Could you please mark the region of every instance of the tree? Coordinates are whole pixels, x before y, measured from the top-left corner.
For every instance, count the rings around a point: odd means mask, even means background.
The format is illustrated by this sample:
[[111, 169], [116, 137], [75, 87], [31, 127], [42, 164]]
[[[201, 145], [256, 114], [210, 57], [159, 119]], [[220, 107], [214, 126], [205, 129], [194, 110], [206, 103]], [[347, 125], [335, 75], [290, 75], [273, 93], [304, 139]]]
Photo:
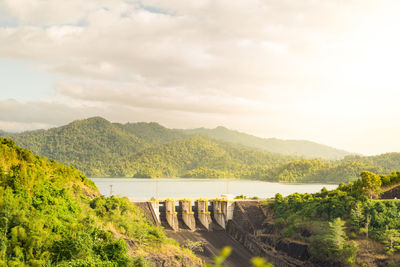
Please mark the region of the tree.
[[383, 243], [385, 244], [385, 248], [388, 254], [392, 254], [395, 252], [400, 250], [400, 233], [398, 230], [394, 229], [389, 229], [384, 232], [383, 239]]
[[330, 231], [327, 237], [328, 240], [330, 244], [331, 249], [335, 251], [335, 252], [339, 252], [343, 249], [345, 242], [347, 235], [346, 237], [345, 229], [344, 224], [345, 226], [345, 221], [341, 220], [341, 218], [336, 218], [333, 222], [329, 222], [329, 227]]
[[364, 171], [360, 173], [361, 179], [361, 189], [367, 193], [370, 198], [376, 197], [380, 192], [382, 182], [380, 177], [377, 175], [371, 172], [368, 171]]
[[357, 230], [357, 232], [360, 228], [362, 223], [365, 219], [365, 217], [363, 213], [363, 210], [362, 203], [358, 201], [353, 209], [351, 209], [350, 216], [352, 224]]
[[360, 230], [366, 234], [366, 237], [368, 240], [369, 236], [369, 228], [371, 221], [371, 219], [370, 214], [369, 216], [367, 213], [366, 218], [365, 224], [364, 227]]

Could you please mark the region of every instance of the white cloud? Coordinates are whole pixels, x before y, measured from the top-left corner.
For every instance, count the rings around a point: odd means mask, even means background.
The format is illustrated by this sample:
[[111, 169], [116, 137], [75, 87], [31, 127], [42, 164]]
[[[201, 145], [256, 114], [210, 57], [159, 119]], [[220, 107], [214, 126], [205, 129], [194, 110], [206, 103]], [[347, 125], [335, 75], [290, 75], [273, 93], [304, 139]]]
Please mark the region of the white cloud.
[[95, 10], [105, 8], [110, 5], [113, 5], [112, 0], [90, 0], [86, 1], [74, 0], [70, 0], [66, 1], [62, 0], [2, 0], [0, 7], [7, 11], [9, 15], [16, 18], [21, 23], [41, 25], [66, 24], [75, 24], [86, 18], [89, 13]]
[[[39, 124], [48, 125], [58, 125], [67, 123], [79, 116], [81, 111], [91, 111], [86, 107], [81, 106], [80, 110], [76, 110], [74, 111], [73, 107], [64, 104], [59, 102], [50, 101], [30, 102], [22, 102], [11, 99], [7, 100], [0, 100], [0, 121], [6, 122], [27, 123]], [[8, 128], [4, 130], [9, 130]]]
[[111, 103], [119, 105], [124, 105], [128, 107], [136, 107], [164, 111], [176, 111], [196, 113], [225, 114], [253, 114], [256, 112], [266, 112], [265, 108], [262, 103], [244, 98], [232, 97], [228, 95], [214, 94], [200, 94], [194, 95], [191, 92], [181, 88], [141, 88], [137, 86], [129, 84], [128, 87], [126, 84], [112, 87], [108, 87], [98, 84], [93, 84], [89, 86], [83, 86], [78, 84], [64, 83], [57, 83], [58, 92], [63, 96], [69, 97], [73, 99], [106, 104]]
[[[19, 26], [0, 26], [0, 57], [31, 60], [40, 63], [40, 70], [57, 75], [59, 81], [55, 86], [57, 93], [40, 102], [1, 102], [3, 111], [16, 113], [8, 119], [0, 115], [0, 121], [60, 125], [62, 121], [78, 118], [83, 114], [104, 115], [113, 120], [142, 120], [159, 118], [159, 122], [176, 127], [193, 126], [209, 126], [221, 124], [266, 136], [311, 139], [356, 151], [364, 149], [362, 144], [346, 147], [349, 143], [338, 137], [337, 128], [353, 129], [349, 140], [357, 139], [354, 120], [362, 121], [358, 127], [366, 130], [369, 120], [386, 128], [400, 117], [400, 112], [394, 108], [400, 83], [396, 71], [400, 57], [397, 47], [400, 43], [395, 26], [399, 24], [400, 3], [392, 0], [332, 0], [328, 1], [308, 0], [239, 0], [235, 1], [221, 0], [166, 1], [152, 0], [135, 1], [117, 0], [3, 0], [0, 4], [1, 13], [19, 22]], [[370, 108], [369, 102], [377, 102], [380, 108]], [[400, 150], [400, 143], [393, 146]]]

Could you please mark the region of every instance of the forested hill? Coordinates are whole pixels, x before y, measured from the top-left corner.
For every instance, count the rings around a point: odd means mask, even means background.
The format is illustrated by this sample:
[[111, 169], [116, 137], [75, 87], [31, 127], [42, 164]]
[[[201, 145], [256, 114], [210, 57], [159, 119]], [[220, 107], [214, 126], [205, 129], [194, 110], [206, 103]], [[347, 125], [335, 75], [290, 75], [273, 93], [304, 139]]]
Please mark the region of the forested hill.
[[[185, 130], [181, 129], [169, 129], [153, 122], [149, 123], [142, 122], [121, 124], [119, 123], [112, 123], [100, 117], [95, 117], [87, 119], [76, 121], [64, 126], [47, 130], [30, 131], [20, 134], [10, 134], [11, 137], [17, 138], [19, 142], [31, 143], [31, 139], [46, 139], [46, 141], [50, 141], [57, 137], [70, 135], [82, 139], [82, 135], [89, 135], [88, 138], [92, 138], [101, 135], [107, 138], [111, 135], [115, 135], [115, 139], [127, 144], [129, 149], [133, 148], [137, 150], [150, 145], [160, 145], [167, 142], [183, 139], [194, 136], [201, 136], [265, 151], [278, 154], [310, 158], [333, 159], [341, 159], [350, 153], [327, 146], [304, 140], [282, 140], [274, 138], [265, 139], [225, 128], [220, 126], [214, 129], [201, 128]], [[7, 133], [0, 131], [1, 136]], [[132, 138], [137, 140], [127, 140], [127, 138]], [[133, 141], [128, 143], [125, 141]], [[103, 130], [103, 133], [98, 132]]]
[[[6, 134], [19, 145], [40, 155], [70, 164], [81, 170], [88, 176], [106, 177], [136, 177], [151, 178], [155, 177], [240, 178], [251, 178], [284, 182], [337, 182], [355, 180], [362, 170], [388, 174], [400, 168], [400, 153], [394, 153], [386, 154], [373, 157], [349, 156], [337, 161], [328, 161], [320, 159], [306, 159], [298, 157], [273, 153], [243, 145], [238, 142], [229, 142], [212, 138], [200, 133], [168, 129], [156, 123], [129, 123], [125, 124], [113, 123], [99, 117], [84, 120], [76, 121], [64, 126], [47, 130], [39, 130], [26, 132], [19, 134]], [[220, 130], [238, 136], [242, 134], [225, 129]]]
[[182, 248], [173, 241], [168, 239], [162, 229], [154, 227], [146, 218], [142, 211], [131, 203], [127, 198], [112, 197], [106, 198], [100, 195], [94, 183], [88, 179], [78, 170], [38, 156], [25, 149], [19, 147], [10, 139], [0, 138], [0, 266], [151, 266], [146, 263], [146, 258], [153, 262], [159, 260], [170, 262], [170, 266], [180, 266], [193, 261], [193, 265], [200, 266], [200, 260], [187, 250]]
[[65, 126], [46, 130], [31, 131], [20, 134], [8, 135], [18, 144], [46, 157], [55, 159], [75, 166], [91, 176], [163, 177], [174, 177], [192, 175], [188, 172], [197, 169], [211, 169], [217, 172], [211, 176], [234, 177], [233, 172], [241, 168], [258, 165], [274, 166], [280, 163], [287, 162], [294, 159], [293, 157], [280, 155], [213, 140], [208, 138], [195, 136], [191, 137], [177, 131], [171, 130], [154, 123], [121, 124], [113, 123], [99, 117], [73, 122]]
[[261, 138], [244, 133], [232, 130], [231, 130], [221, 126], [213, 129], [202, 128], [183, 130], [179, 130], [183, 133], [190, 135], [197, 135], [206, 136], [212, 138], [246, 146], [286, 155], [290, 155], [301, 156], [307, 158], [319, 158], [333, 160], [343, 159], [343, 157], [350, 154], [349, 152], [343, 150], [339, 150], [328, 146], [304, 140], [284, 140], [273, 138]]
[[166, 128], [157, 123], [153, 122], [148, 123], [142, 122], [137, 123], [115, 124], [122, 129], [134, 135], [143, 140], [148, 144], [153, 145], [159, 145], [168, 142], [186, 138], [187, 136], [177, 131]]

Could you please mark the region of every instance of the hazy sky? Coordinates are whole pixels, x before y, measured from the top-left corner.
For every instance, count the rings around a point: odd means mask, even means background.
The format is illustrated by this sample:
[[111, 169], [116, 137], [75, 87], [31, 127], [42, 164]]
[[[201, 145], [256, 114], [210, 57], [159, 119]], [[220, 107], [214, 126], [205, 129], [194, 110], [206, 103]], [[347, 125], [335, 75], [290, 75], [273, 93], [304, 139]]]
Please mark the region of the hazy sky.
[[374, 154], [400, 150], [400, 1], [396, 0], [209, 0], [148, 0], [140, 1], [118, 0], [0, 0], [0, 129], [14, 131], [59, 126], [74, 120], [98, 115], [117, 122], [156, 121], [168, 127], [181, 128], [224, 126], [264, 137], [276, 137], [286, 139], [305, 139], [364, 154]]

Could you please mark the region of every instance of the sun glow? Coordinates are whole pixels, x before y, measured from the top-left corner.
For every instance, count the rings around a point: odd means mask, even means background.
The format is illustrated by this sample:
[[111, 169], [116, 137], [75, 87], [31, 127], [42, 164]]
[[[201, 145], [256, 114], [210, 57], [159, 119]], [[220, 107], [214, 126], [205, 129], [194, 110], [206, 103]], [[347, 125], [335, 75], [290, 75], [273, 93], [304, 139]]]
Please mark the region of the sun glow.
[[400, 61], [400, 37], [399, 30], [400, 20], [397, 12], [393, 12], [399, 9], [392, 9], [386, 8], [382, 10], [372, 10], [369, 14], [365, 16], [358, 30], [351, 32], [346, 42], [342, 42], [342, 47], [340, 47], [336, 53], [331, 54], [336, 66], [334, 73], [334, 80], [339, 80], [341, 84], [351, 86], [363, 86], [362, 90], [368, 90], [368, 88], [378, 89], [377, 88], [392, 90], [398, 90], [400, 84], [398, 72]]

